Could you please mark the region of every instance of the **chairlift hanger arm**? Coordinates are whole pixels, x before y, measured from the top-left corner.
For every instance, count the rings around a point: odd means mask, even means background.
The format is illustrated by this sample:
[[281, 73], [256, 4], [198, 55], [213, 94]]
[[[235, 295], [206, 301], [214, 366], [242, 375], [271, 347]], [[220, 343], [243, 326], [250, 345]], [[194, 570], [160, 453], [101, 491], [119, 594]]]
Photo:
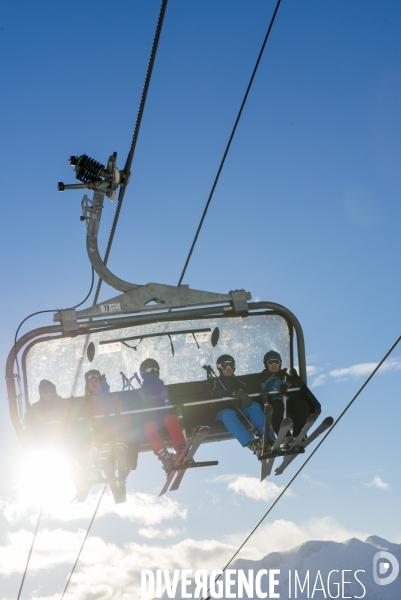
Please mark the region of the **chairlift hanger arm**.
[[[209, 304], [232, 302], [236, 312], [247, 311], [247, 300], [251, 300], [251, 294], [240, 290], [234, 291], [229, 294], [219, 294], [190, 289], [186, 286], [169, 286], [164, 284], [150, 283], [146, 285], [140, 285], [127, 282], [116, 277], [106, 266], [100, 255], [98, 247], [98, 235], [105, 194], [112, 198], [115, 190], [120, 185], [121, 175], [116, 166], [116, 152], [109, 159], [107, 169], [100, 164], [85, 155], [78, 157], [71, 157], [70, 162], [75, 166], [76, 176], [87, 187], [94, 190], [92, 201], [85, 195], [81, 203], [82, 209], [81, 220], [87, 222], [87, 251], [89, 259], [94, 269], [103, 281], [123, 294], [84, 310], [77, 312], [77, 318], [84, 318], [102, 316], [105, 312], [128, 313], [143, 311], [158, 310], [158, 305], [170, 309]], [[55, 321], [61, 321], [61, 316], [58, 312], [55, 317]], [[69, 189], [63, 184], [59, 184], [59, 190]], [[156, 304], [149, 305], [152, 302]]]

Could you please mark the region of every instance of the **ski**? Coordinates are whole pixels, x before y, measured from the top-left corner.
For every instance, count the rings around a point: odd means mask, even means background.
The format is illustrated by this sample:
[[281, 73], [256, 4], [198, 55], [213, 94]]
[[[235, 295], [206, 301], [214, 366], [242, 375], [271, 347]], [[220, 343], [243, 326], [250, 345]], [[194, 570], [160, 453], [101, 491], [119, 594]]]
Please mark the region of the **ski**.
[[[178, 457], [174, 466], [177, 467], [181, 466], [186, 458], [189, 450], [190, 445], [196, 436], [200, 427], [199, 426], [194, 429], [192, 437], [190, 441], [180, 456]], [[166, 493], [172, 482], [177, 472], [176, 470], [171, 470], [168, 474], [164, 485], [159, 495], [160, 496]]]
[[[327, 417], [311, 434], [309, 437], [299, 443], [298, 446], [293, 445], [292, 449], [304, 449], [325, 431], [333, 424], [333, 417]], [[281, 475], [288, 466], [292, 461], [295, 458], [296, 454], [285, 457], [282, 462], [279, 466], [275, 471], [275, 475]], [[301, 436], [302, 432], [301, 433], [297, 439]]]
[[185, 464], [191, 461], [195, 453], [209, 432], [209, 427], [205, 426], [198, 426], [194, 431], [190, 440], [183, 452], [178, 458], [173, 470], [168, 475], [165, 483], [159, 495], [160, 496], [166, 493], [170, 489], [172, 491], [177, 490], [186, 471]]
[[95, 483], [98, 478], [99, 464], [102, 460], [105, 454], [100, 452], [100, 446], [93, 445], [89, 450], [87, 464], [82, 473], [83, 481], [79, 484], [77, 486], [76, 494], [72, 501], [79, 503], [85, 501], [89, 493], [91, 486]]
[[186, 469], [201, 467], [210, 466], [214, 466], [218, 465], [218, 461], [206, 461], [198, 462], [190, 461], [192, 462], [187, 462], [186, 461], [184, 465], [175, 465], [170, 469], [173, 471], [188, 470]]
[[[115, 470], [110, 462], [108, 462], [103, 466], [103, 471], [106, 477], [112, 493], [114, 500], [115, 504], [118, 504], [126, 502], [125, 494], [122, 493], [120, 487], [121, 481], [117, 481], [115, 477]], [[125, 479], [124, 481], [124, 490], [125, 488]]]
[[116, 444], [116, 456], [118, 479], [118, 484], [117, 484], [124, 502], [126, 501], [126, 488], [127, 466], [127, 459], [128, 447], [126, 444], [119, 442], [121, 443]]
[[85, 482], [79, 487], [73, 500], [78, 503], [86, 500], [92, 485], [99, 483], [102, 479], [100, 473], [102, 469], [105, 474], [114, 498], [115, 503], [121, 503], [125, 501], [119, 489], [119, 482], [116, 480], [114, 471], [111, 464], [108, 461], [111, 452], [111, 448], [110, 444], [99, 444], [101, 445], [93, 446], [89, 451], [89, 458], [87, 466], [85, 470], [86, 474]]
[[[182, 464], [182, 468], [178, 472], [172, 485], [169, 491], [174, 491], [178, 489], [186, 471], [186, 463], [192, 463], [192, 459], [194, 455], [203, 441], [207, 436], [209, 432], [209, 427], [205, 426], [200, 426], [197, 432], [195, 438], [193, 435], [190, 442], [189, 449], [186, 455]], [[210, 461], [211, 464], [218, 464], [218, 461]], [[211, 466], [207, 462], [204, 466]], [[198, 463], [198, 466], [201, 466], [201, 463]]]
[[[283, 442], [288, 431], [293, 425], [291, 418], [285, 418], [281, 423], [280, 428], [278, 434], [271, 451], [273, 453], [280, 450], [280, 447]], [[273, 465], [276, 456], [274, 456], [266, 460], [262, 459], [261, 468], [261, 476], [260, 481], [262, 482], [266, 477], [270, 475]]]
[[269, 437], [270, 431], [272, 418], [273, 410], [272, 406], [266, 403], [264, 406], [264, 431], [262, 449], [262, 455], [266, 454], [269, 443], [270, 435]]
[[[265, 402], [264, 407], [264, 432], [262, 444], [262, 455], [266, 454], [268, 450], [269, 440], [269, 436], [272, 418], [273, 410], [272, 406]], [[267, 460], [263, 460], [261, 464], [261, 482], [266, 476], [264, 473], [266, 469], [267, 464]]]

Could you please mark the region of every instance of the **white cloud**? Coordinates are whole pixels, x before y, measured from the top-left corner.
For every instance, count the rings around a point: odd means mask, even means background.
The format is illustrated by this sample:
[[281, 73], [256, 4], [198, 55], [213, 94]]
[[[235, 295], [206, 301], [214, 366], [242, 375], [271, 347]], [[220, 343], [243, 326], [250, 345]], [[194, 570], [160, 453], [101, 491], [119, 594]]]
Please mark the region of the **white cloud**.
[[[329, 372], [330, 376], [336, 379], [341, 379], [358, 378], [364, 376], [368, 376], [376, 367], [378, 363], [363, 363], [340, 369], [335, 369]], [[377, 373], [382, 373], [401, 370], [401, 358], [397, 357], [384, 362]]]
[[[240, 554], [241, 558], [257, 560], [272, 552], [277, 552], [289, 550], [298, 546], [310, 540], [329, 540], [338, 542], [342, 542], [352, 537], [358, 538], [362, 540], [366, 539], [369, 533], [349, 529], [343, 526], [330, 516], [320, 518], [313, 518], [300, 524], [282, 519], [260, 526]], [[242, 532], [229, 537], [226, 539], [238, 547], [242, 543], [248, 532]]]
[[[213, 540], [196, 540], [189, 538], [174, 545], [165, 547], [134, 543], [125, 544], [122, 549], [111, 543], [107, 543], [98, 537], [89, 537], [82, 553], [77, 571], [73, 575], [69, 589], [71, 597], [87, 600], [97, 598], [104, 600], [133, 600], [140, 597], [140, 579], [141, 569], [167, 569], [171, 572], [175, 569], [189, 569], [193, 571], [203, 568], [210, 571], [228, 560], [235, 550], [231, 544]], [[65, 563], [69, 568], [76, 558], [84, 532], [73, 533], [60, 530], [51, 531], [43, 530], [37, 538], [29, 569], [31, 580], [38, 574], [43, 582], [43, 573], [47, 573], [53, 568]], [[20, 573], [24, 570], [27, 551], [32, 540], [32, 534], [24, 531], [7, 536], [6, 544], [0, 547], [0, 574], [5, 576], [15, 573]], [[52, 600], [61, 596], [42, 596], [39, 587], [32, 597], [38, 600]]]
[[323, 374], [317, 377], [312, 381], [311, 386], [313, 388], [318, 387], [325, 384], [327, 379], [327, 376]]
[[[95, 598], [103, 600], [135, 600], [140, 598], [140, 577], [141, 569], [167, 569], [171, 572], [175, 569], [189, 569], [193, 571], [200, 569], [210, 570], [224, 566], [244, 539], [248, 532], [242, 532], [227, 539], [223, 542], [211, 539], [197, 540], [189, 538], [167, 547], [156, 545], [129, 543], [121, 547], [108, 543], [97, 537], [89, 537], [85, 545], [78, 568], [73, 577], [69, 590], [71, 597], [87, 600]], [[319, 518], [315, 518], [300, 524], [280, 519], [260, 527], [241, 553], [241, 558], [259, 559], [271, 552], [289, 550], [309, 540], [331, 540], [341, 542], [351, 537], [366, 538], [368, 533], [346, 529], [332, 517]], [[64, 563], [70, 568], [75, 559], [85, 531], [80, 530], [77, 534], [58, 529], [54, 531], [43, 530], [38, 535], [31, 561], [30, 570], [31, 578], [35, 582], [35, 575], [40, 575], [43, 582], [43, 574]], [[32, 534], [24, 531], [13, 534], [9, 534], [5, 544], [0, 547], [0, 573], [4, 575], [22, 572], [25, 566], [25, 558], [32, 539]], [[42, 596], [39, 587], [31, 597], [40, 600], [56, 600], [60, 595]]]
[[[356, 379], [362, 377], [368, 377], [374, 369], [378, 363], [371, 362], [369, 363], [362, 363], [339, 369], [334, 369], [326, 373], [322, 373], [322, 368], [313, 365], [307, 367], [307, 374], [312, 380], [310, 386], [312, 389], [326, 384], [328, 376], [340, 381], [344, 381], [348, 379]], [[377, 373], [382, 373], [401, 370], [401, 357], [396, 357], [384, 362]]]
[[143, 537], [150, 539], [163, 539], [173, 537], [183, 532], [181, 530], [172, 528], [168, 528], [160, 529], [150, 527], [148, 528], [142, 528], [138, 530], [138, 534]]
[[224, 474], [226, 475], [221, 475], [208, 479], [207, 480], [208, 483], [222, 483], [234, 481], [236, 479], [237, 475], [233, 474]]
[[[252, 499], [266, 501], [277, 498], [283, 488], [272, 482], [266, 480], [261, 483], [258, 478], [240, 475], [235, 478], [235, 480], [230, 482], [228, 486], [228, 489], [240, 495], [242, 495]], [[291, 490], [287, 490], [286, 495], [294, 495]]]
[[[73, 564], [85, 534], [84, 529], [76, 532], [71, 532], [60, 529], [53, 530], [43, 529], [39, 533], [35, 541], [35, 546], [29, 566], [29, 571], [33, 573], [40, 571], [47, 571], [60, 564]], [[21, 530], [17, 532], [7, 534], [4, 545], [0, 546], [0, 574], [5, 575], [23, 572], [28, 551], [32, 542], [32, 532]], [[119, 549], [111, 544], [107, 547], [99, 538], [88, 538], [85, 547], [85, 557], [96, 554], [96, 559], [100, 561], [109, 560], [110, 555]]]
[[313, 485], [320, 488], [327, 489], [331, 487], [331, 486], [313, 478], [307, 474], [302, 474], [302, 478], [312, 485]]
[[[187, 510], [179, 502], [165, 496], [160, 498], [149, 493], [127, 493], [127, 502], [119, 505], [115, 504], [110, 493], [103, 499], [99, 509], [97, 519], [111, 514], [115, 514], [134, 522], [139, 522], [149, 526], [158, 524], [166, 520], [177, 518], [187, 519]], [[85, 503], [71, 504], [68, 500], [48, 506], [45, 503], [44, 516], [49, 520], [55, 520], [63, 522], [68, 522], [91, 518], [93, 514], [100, 492], [93, 492]], [[41, 505], [29, 505], [19, 495], [15, 501], [0, 499], [0, 506], [7, 521], [14, 524], [26, 520], [35, 524]]]
[[390, 485], [382, 480], [379, 476], [375, 476], [372, 481], [372, 482], [363, 484], [367, 487], [374, 487], [379, 489], [388, 491], [390, 489]]

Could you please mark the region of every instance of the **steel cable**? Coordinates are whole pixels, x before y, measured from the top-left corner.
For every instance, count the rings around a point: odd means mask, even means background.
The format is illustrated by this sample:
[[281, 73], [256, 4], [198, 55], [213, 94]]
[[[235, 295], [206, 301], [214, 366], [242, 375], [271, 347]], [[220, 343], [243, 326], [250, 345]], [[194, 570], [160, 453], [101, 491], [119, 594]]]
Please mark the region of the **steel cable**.
[[39, 515], [34, 534], [32, 542], [28, 556], [26, 565], [20, 586], [17, 598], [17, 600], [20, 600], [20, 598], [25, 580], [29, 564], [33, 549], [36, 538], [41, 520], [44, 506], [44, 501], [43, 501]]
[[94, 513], [91, 520], [85, 536], [84, 538], [77, 557], [66, 584], [65, 588], [61, 597], [61, 600], [63, 600], [65, 594], [67, 590], [81, 554], [86, 541], [88, 537], [95, 518], [99, 507], [107, 486], [107, 482], [103, 488], [102, 492], [100, 496]]
[[199, 224], [183, 269], [178, 284], [180, 286], [184, 277], [187, 268], [190, 260], [211, 201], [221, 173], [238, 124], [256, 73], [275, 19], [281, 0], [278, 0], [277, 4], [272, 17], [259, 54], [245, 94], [232, 131], [222, 159], [204, 210]]
[[[116, 209], [113, 220], [105, 253], [104, 258], [104, 265], [107, 264], [117, 225], [122, 205], [129, 176], [138, 137], [148, 91], [152, 74], [160, 37], [168, 0], [163, 0], [161, 6], [150, 56], [139, 106], [137, 117], [135, 123], [133, 136], [130, 148], [124, 169], [125, 173], [125, 183], [121, 185], [119, 192]], [[74, 395], [84, 356], [83, 354], [78, 364], [70, 396]], [[93, 301], [92, 306], [96, 305], [98, 300], [103, 279], [99, 277]], [[85, 337], [84, 350], [87, 345], [90, 338], [90, 333]]]
[[83, 301], [76, 305], [67, 309], [62, 309], [44, 310], [35, 312], [29, 315], [21, 321], [16, 331], [14, 339], [14, 352], [15, 356], [14, 359], [16, 363], [17, 367], [18, 377], [20, 372], [18, 359], [16, 349], [17, 337], [20, 330], [23, 324], [30, 318], [37, 315], [50, 312], [54, 313], [62, 310], [66, 310], [75, 309], [82, 305], [89, 297], [92, 291], [94, 283], [94, 270], [92, 266], [92, 277], [90, 290], [86, 296]]
[[[124, 169], [125, 173], [125, 181], [128, 182], [132, 163], [140, 128], [153, 69], [158, 47], [167, 6], [168, 0], [163, 0], [161, 6], [155, 34], [153, 42], [149, 61], [137, 116], [134, 128], [133, 138]], [[116, 209], [103, 261], [106, 266], [107, 263], [119, 217], [126, 189], [127, 183], [120, 186]], [[102, 279], [99, 277], [93, 303], [95, 305], [98, 299], [102, 282]]]

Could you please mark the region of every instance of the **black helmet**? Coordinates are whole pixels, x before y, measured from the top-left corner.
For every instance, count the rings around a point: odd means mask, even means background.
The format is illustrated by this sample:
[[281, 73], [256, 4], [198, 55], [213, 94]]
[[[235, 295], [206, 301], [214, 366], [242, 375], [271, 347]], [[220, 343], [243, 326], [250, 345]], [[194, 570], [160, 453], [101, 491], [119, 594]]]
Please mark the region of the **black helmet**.
[[89, 379], [95, 378], [100, 380], [101, 378], [101, 373], [96, 369], [92, 369], [88, 371], [87, 371], [84, 376], [86, 381], [91, 380]]
[[219, 357], [216, 362], [216, 366], [219, 371], [220, 372], [228, 366], [232, 367], [233, 371], [235, 371], [236, 366], [234, 357], [230, 355], [226, 354], [224, 354]]
[[141, 373], [149, 372], [153, 371], [157, 371], [158, 374], [160, 370], [160, 367], [157, 361], [153, 359], [149, 358], [147, 358], [140, 364], [140, 368], [139, 369]]
[[274, 359], [282, 361], [281, 355], [277, 352], [273, 350], [269, 350], [264, 356], [263, 361], [263, 363], [266, 369], [267, 367], [267, 361], [271, 359]]

